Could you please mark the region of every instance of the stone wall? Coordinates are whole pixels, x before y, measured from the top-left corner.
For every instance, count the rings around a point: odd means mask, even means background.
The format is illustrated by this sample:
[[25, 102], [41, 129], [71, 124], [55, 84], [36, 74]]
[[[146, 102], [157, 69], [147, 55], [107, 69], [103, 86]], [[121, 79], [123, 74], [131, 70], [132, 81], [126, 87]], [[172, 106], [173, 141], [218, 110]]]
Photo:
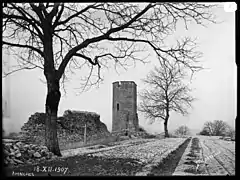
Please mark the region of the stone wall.
[[136, 84], [132, 81], [123, 81], [119, 82], [114, 82], [113, 85], [113, 100], [112, 121], [112, 131], [119, 131], [123, 129], [129, 128], [137, 130], [138, 129], [138, 125], [137, 108], [137, 89]]
[[[84, 126], [86, 121], [87, 129], [87, 141], [99, 139], [106, 136], [110, 134], [105, 124], [100, 121], [100, 115], [90, 112], [76, 111], [72, 111], [69, 110], [65, 111], [63, 116], [58, 118], [57, 123], [57, 133], [60, 147], [67, 143], [80, 142], [84, 142]], [[45, 120], [46, 116], [45, 113], [39, 113], [37, 112], [31, 116], [27, 122], [22, 126], [19, 138], [23, 141], [34, 144], [45, 145]]]

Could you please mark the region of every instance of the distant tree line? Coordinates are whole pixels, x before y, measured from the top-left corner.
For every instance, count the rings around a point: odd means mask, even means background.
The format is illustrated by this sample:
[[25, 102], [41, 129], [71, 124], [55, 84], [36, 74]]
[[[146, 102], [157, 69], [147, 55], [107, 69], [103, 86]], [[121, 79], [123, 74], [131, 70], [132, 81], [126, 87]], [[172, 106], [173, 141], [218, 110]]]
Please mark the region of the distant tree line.
[[212, 122], [210, 121], [209, 121], [205, 123], [203, 128], [201, 132], [199, 133], [200, 135], [211, 136], [230, 136], [230, 137], [234, 136], [235, 132], [235, 130], [225, 122], [221, 120], [216, 120]]

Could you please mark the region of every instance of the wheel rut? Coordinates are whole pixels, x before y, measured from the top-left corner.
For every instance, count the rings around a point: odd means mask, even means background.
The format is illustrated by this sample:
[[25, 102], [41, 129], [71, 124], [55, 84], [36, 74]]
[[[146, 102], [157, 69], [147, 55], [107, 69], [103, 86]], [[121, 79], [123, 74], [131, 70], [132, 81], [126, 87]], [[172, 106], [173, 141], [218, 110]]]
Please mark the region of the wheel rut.
[[223, 162], [215, 156], [212, 148], [206, 144], [207, 143], [203, 141], [203, 145], [208, 148], [208, 149], [211, 153], [212, 156], [219, 164], [229, 175], [231, 175], [233, 174], [229, 171], [227, 167], [225, 167]]
[[174, 151], [170, 154], [160, 163], [157, 166], [153, 167], [151, 171], [148, 175], [149, 176], [168, 176], [173, 174], [178, 164], [188, 145], [191, 140], [191, 138], [188, 138], [183, 144], [179, 146], [179, 148]]

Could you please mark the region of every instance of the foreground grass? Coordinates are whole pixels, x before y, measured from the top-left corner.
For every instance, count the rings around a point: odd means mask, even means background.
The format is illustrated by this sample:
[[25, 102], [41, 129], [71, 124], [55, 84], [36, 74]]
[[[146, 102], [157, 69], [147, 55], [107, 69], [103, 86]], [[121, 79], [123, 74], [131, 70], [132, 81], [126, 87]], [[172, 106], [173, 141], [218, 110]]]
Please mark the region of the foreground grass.
[[[77, 156], [65, 158], [60, 158], [56, 160], [53, 160], [49, 162], [42, 162], [35, 166], [28, 165], [26, 166], [12, 168], [8, 167], [4, 169], [7, 176], [12, 176], [13, 172], [19, 172], [32, 173], [36, 176], [109, 176], [115, 176], [113, 175], [122, 176], [120, 175], [127, 176], [133, 176], [136, 172], [140, 171], [145, 164], [140, 164], [134, 159], [129, 159], [131, 158], [126, 159], [116, 158], [107, 159], [102, 157], [94, 157], [90, 155], [84, 155], [80, 156]], [[54, 170], [55, 168], [60, 169], [58, 168], [67, 169], [67, 171], [57, 172], [46, 172], [47, 170], [43, 167], [50, 167]], [[39, 167], [41, 172], [36, 172], [37, 166]]]
[[[8, 167], [4, 168], [5, 173], [7, 176], [11, 176], [16, 172], [30, 173], [36, 176], [115, 176], [113, 175], [122, 176], [133, 176], [138, 172], [142, 170], [142, 168], [147, 164], [139, 164], [136, 159], [126, 158], [114, 158], [98, 157], [85, 154], [87, 155], [79, 155], [71, 157], [63, 158], [59, 158], [49, 161], [42, 162], [37, 165], [27, 165], [19, 167]], [[108, 146], [112, 146], [112, 143], [117, 141], [114, 139], [106, 139], [100, 143]], [[66, 147], [63, 149], [73, 149], [82, 146], [79, 144], [71, 144], [70, 147]], [[37, 168], [40, 168], [39, 172], [37, 172]], [[58, 171], [59, 169], [63, 169], [64, 171]], [[57, 169], [57, 172], [53, 172], [53, 171]], [[84, 146], [89, 146], [89, 144]], [[117, 142], [120, 143], [121, 141]], [[95, 143], [98, 144], [99, 142]]]

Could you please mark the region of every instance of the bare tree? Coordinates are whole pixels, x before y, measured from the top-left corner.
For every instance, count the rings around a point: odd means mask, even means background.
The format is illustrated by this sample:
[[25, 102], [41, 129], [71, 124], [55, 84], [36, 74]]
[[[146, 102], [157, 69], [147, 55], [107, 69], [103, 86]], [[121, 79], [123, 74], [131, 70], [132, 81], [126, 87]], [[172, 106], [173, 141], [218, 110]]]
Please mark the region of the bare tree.
[[183, 125], [183, 126], [178, 127], [175, 132], [176, 135], [185, 136], [190, 134], [190, 130], [187, 126]]
[[155, 67], [147, 76], [143, 81], [147, 86], [148, 84], [148, 89], [145, 89], [141, 92], [139, 94], [142, 101], [139, 106], [139, 110], [144, 113], [146, 117], [151, 119], [151, 123], [158, 119], [160, 120], [164, 120], [164, 125], [165, 137], [169, 137], [167, 126], [171, 111], [174, 111], [183, 115], [187, 115], [188, 113], [187, 108], [191, 107], [191, 103], [195, 100], [190, 94], [191, 90], [186, 83], [182, 83], [187, 74], [184, 70], [184, 66], [180, 66], [177, 62], [163, 61], [159, 67]]
[[219, 136], [223, 135], [227, 132], [228, 128], [229, 127], [227, 123], [221, 120], [216, 120], [212, 122], [210, 121], [209, 121], [204, 124], [203, 131], [205, 134], [206, 135], [215, 136]]
[[210, 122], [206, 122], [204, 125], [204, 128], [206, 132], [209, 132], [207, 133], [211, 136], [214, 135], [214, 123], [209, 121]]
[[145, 4], [123, 3], [90, 3], [86, 4], [76, 3], [4, 3], [2, 14], [3, 47], [6, 47], [18, 63], [6, 75], [25, 69], [31, 69], [40, 68], [45, 75], [47, 87], [47, 95], [45, 109], [47, 115], [46, 122], [46, 144], [50, 151], [57, 155], [61, 155], [58, 143], [56, 125], [58, 106], [61, 97], [60, 88], [64, 89], [64, 82], [69, 81], [69, 76], [77, 70], [81, 72], [86, 72], [83, 70], [89, 70], [89, 74], [83, 78], [83, 90], [101, 82], [100, 69], [111, 67], [113, 64], [115, 68], [121, 67], [126, 68], [137, 61], [145, 62], [140, 52], [153, 50], [160, 60], [167, 59], [171, 59], [193, 70], [197, 68], [191, 64], [196, 61], [196, 57], [197, 52], [193, 49], [195, 41], [190, 38], [184, 38], [171, 47], [165, 47], [164, 41], [167, 36], [174, 32], [178, 21], [183, 21], [187, 29], [189, 22], [193, 21], [204, 26], [206, 22], [214, 22], [215, 19], [210, 11], [214, 5], [199, 3], [151, 3]]
[[216, 120], [213, 122], [214, 126], [214, 135], [217, 136], [223, 135], [225, 132], [226, 134], [226, 132], [228, 128], [228, 124], [225, 122], [221, 120]]

